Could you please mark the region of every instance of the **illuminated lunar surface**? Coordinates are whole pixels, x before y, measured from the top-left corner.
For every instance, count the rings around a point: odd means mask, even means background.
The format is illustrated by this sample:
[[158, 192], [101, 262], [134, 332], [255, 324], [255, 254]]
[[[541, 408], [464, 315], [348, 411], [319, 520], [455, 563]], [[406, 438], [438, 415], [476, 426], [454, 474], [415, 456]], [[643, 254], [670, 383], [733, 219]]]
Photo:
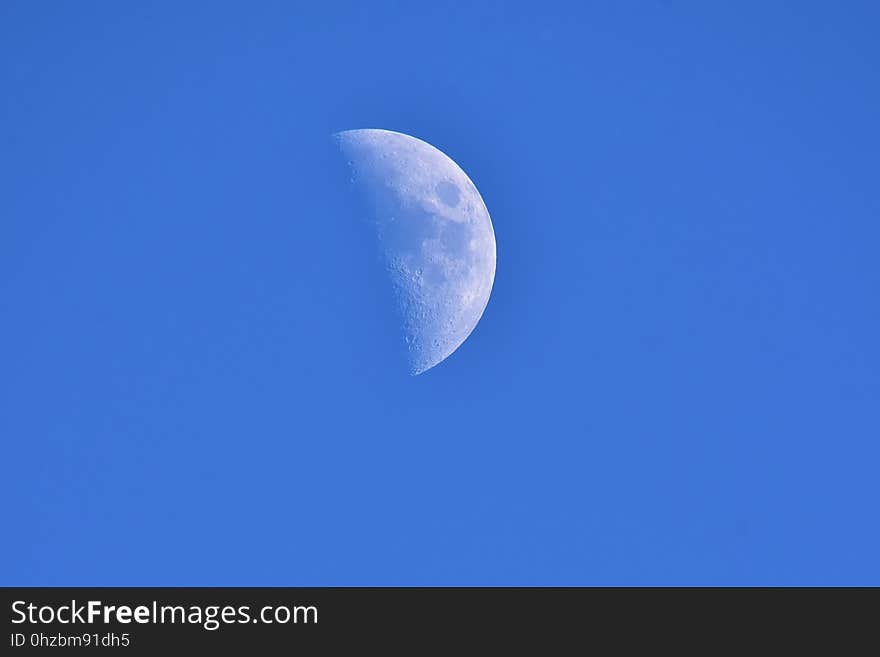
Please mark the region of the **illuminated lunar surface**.
[[460, 346], [477, 325], [489, 300], [496, 268], [496, 246], [493, 228], [488, 211], [474, 184], [454, 161], [430, 144], [405, 134], [385, 130], [364, 129], [341, 132], [333, 135], [350, 166], [354, 184], [365, 195], [399, 306], [411, 373], [419, 374], [442, 362]]

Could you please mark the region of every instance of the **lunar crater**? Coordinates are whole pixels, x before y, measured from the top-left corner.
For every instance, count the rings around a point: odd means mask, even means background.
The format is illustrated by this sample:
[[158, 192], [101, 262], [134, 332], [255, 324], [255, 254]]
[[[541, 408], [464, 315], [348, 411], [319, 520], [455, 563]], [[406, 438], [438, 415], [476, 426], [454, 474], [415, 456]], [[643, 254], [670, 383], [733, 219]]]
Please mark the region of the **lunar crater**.
[[453, 208], [458, 206], [461, 196], [459, 189], [453, 183], [444, 180], [437, 184], [436, 191], [439, 198], [446, 206]]

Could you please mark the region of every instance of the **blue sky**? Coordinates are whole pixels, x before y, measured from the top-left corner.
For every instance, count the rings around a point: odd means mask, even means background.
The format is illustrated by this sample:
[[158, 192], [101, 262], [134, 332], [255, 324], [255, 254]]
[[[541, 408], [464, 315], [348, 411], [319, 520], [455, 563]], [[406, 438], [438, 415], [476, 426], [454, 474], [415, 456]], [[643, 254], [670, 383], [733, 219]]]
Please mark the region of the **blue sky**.
[[[876, 3], [670, 2], [511, 3], [285, 3], [3, 3], [0, 9], [0, 348], [0, 508], [5, 528], [0, 554], [3, 585], [879, 584], [880, 316], [878, 309], [880, 51]], [[417, 378], [398, 360], [400, 333], [373, 243], [344, 194], [345, 172], [328, 136], [337, 130], [374, 126], [413, 134], [450, 154], [476, 183], [493, 218], [499, 258], [494, 290], [480, 325], [452, 358]]]

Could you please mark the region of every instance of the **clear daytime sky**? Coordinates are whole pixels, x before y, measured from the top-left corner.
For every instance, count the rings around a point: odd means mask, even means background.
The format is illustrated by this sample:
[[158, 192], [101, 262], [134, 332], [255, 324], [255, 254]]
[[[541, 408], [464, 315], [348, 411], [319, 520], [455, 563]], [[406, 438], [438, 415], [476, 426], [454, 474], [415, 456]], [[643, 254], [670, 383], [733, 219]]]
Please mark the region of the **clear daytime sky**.
[[[880, 348], [880, 186], [880, 8], [873, 2], [630, 0], [621, 2], [3, 2], [0, 6], [0, 492], [0, 583], [7, 585], [880, 585]], [[450, 359], [414, 378], [400, 358], [401, 334], [373, 237], [348, 200], [344, 167], [329, 135], [352, 128], [382, 128], [411, 134], [442, 149], [475, 181], [493, 219], [498, 255], [495, 285], [481, 322]]]

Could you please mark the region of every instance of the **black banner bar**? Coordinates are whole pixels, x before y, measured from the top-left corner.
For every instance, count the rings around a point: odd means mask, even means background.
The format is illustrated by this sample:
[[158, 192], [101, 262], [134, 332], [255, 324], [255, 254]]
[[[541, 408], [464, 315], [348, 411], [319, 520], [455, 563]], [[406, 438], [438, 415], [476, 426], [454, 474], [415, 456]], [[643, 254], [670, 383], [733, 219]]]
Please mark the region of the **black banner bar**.
[[599, 644], [634, 648], [646, 641], [670, 646], [691, 642], [699, 636], [710, 636], [711, 645], [754, 645], [744, 637], [774, 637], [786, 644], [793, 639], [830, 635], [836, 639], [851, 639], [861, 633], [869, 633], [876, 624], [879, 597], [877, 589], [807, 589], [465, 588], [6, 588], [2, 590], [5, 629], [3, 654], [24, 654], [35, 650], [118, 651], [124, 654], [155, 654], [159, 651], [219, 650], [248, 651], [330, 651], [336, 647], [359, 647], [372, 650], [396, 646], [419, 652], [438, 644], [465, 649], [476, 640], [487, 646], [524, 646], [529, 642], [590, 647]]

